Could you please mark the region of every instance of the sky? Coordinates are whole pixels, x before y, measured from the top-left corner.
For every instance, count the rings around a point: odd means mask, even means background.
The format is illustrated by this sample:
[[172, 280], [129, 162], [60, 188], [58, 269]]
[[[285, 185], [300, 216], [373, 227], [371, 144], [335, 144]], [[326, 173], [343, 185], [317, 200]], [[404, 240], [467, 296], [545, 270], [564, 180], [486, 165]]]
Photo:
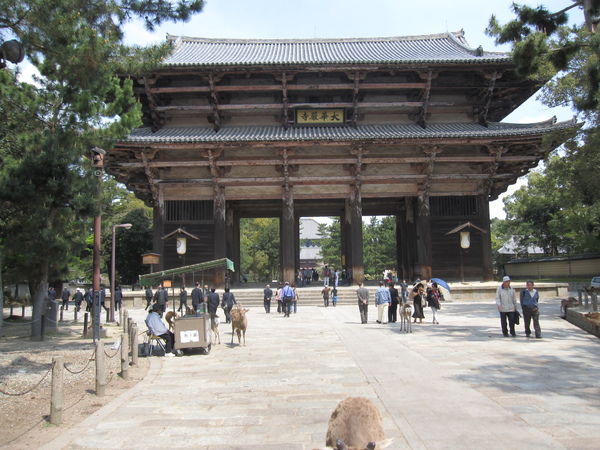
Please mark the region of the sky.
[[[130, 44], [144, 45], [163, 41], [167, 34], [182, 36], [214, 38], [265, 39], [380, 37], [418, 35], [464, 30], [466, 38], [472, 48], [482, 45], [486, 51], [509, 51], [508, 47], [498, 47], [484, 32], [490, 18], [494, 13], [502, 24], [514, 18], [510, 8], [514, 0], [485, 1], [481, 0], [430, 0], [426, 1], [386, 0], [304, 0], [300, 1], [262, 0], [207, 0], [203, 11], [187, 23], [166, 24], [157, 28], [154, 33], [148, 33], [139, 22], [129, 24], [126, 29], [126, 41]], [[541, 121], [556, 116], [559, 121], [572, 119], [573, 113], [567, 108], [547, 108], [532, 97], [503, 121], [519, 123]], [[490, 204], [490, 216], [504, 218], [502, 198], [511, 194], [526, 181], [521, 179], [498, 199]], [[571, 3], [566, 0], [546, 0], [542, 3], [551, 11], [558, 11]], [[580, 23], [581, 13], [575, 10], [570, 19]], [[517, 3], [538, 6], [538, 2], [523, 0]]]

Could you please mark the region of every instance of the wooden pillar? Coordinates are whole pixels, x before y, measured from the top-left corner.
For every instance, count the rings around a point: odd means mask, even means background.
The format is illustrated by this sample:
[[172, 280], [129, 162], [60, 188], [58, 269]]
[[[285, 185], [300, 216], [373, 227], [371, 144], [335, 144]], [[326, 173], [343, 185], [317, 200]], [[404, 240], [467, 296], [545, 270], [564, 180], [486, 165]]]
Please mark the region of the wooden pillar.
[[418, 200], [417, 231], [418, 253], [418, 258], [420, 265], [420, 274], [418, 274], [422, 280], [429, 279], [432, 277], [432, 261], [431, 238], [431, 225], [430, 214], [429, 197], [426, 195], [419, 195]]
[[494, 277], [493, 270], [493, 262], [491, 238], [491, 234], [489, 210], [489, 201], [487, 195], [479, 195], [478, 197], [480, 216], [481, 218], [482, 228], [487, 232], [480, 235], [482, 242], [482, 265], [483, 281], [493, 281]]
[[415, 204], [414, 197], [405, 197], [404, 202], [404, 208], [396, 218], [396, 230], [398, 246], [398, 251], [400, 254], [400, 258], [402, 265], [402, 278], [410, 282], [415, 280], [415, 265], [416, 261], [415, 254], [416, 243], [415, 220]]
[[227, 230], [226, 229], [227, 239], [226, 250], [227, 254], [227, 258], [234, 262], [235, 272], [231, 275], [232, 277], [231, 281], [238, 284], [242, 275], [240, 264], [240, 220], [237, 211], [230, 207], [229, 207], [226, 214]]
[[295, 247], [296, 242], [295, 231], [296, 231], [293, 207], [293, 202], [287, 203], [284, 200], [282, 210], [282, 214], [280, 222], [280, 242], [281, 256], [282, 280], [279, 281], [293, 283], [295, 279], [296, 267], [295, 268], [296, 254]]
[[357, 284], [364, 281], [364, 264], [363, 241], [362, 216], [362, 202], [360, 192], [360, 187], [354, 189], [354, 191], [350, 198], [346, 203], [346, 220], [349, 221], [349, 247], [348, 255], [353, 265], [347, 267], [351, 270], [353, 283]]
[[295, 263], [296, 273], [300, 267], [300, 217], [296, 215], [295, 216], [294, 230], [295, 246]]
[[161, 237], [165, 234], [164, 229], [163, 202], [161, 201], [158, 206], [153, 207], [153, 252], [160, 255], [159, 263], [153, 266], [153, 270], [156, 272], [159, 271], [164, 270], [164, 241]]
[[348, 204], [349, 200], [346, 200], [345, 204], [345, 208], [344, 215], [340, 219], [340, 240], [341, 262], [341, 269], [346, 269], [347, 273], [351, 268], [353, 263], [352, 259], [351, 244], [351, 235], [350, 210]]
[[[216, 185], [214, 191], [214, 206], [213, 218], [214, 226], [214, 259], [227, 258], [227, 234], [226, 211], [226, 204], [224, 192], [224, 187]], [[224, 287], [226, 274], [226, 269], [222, 267], [215, 269], [214, 287]]]

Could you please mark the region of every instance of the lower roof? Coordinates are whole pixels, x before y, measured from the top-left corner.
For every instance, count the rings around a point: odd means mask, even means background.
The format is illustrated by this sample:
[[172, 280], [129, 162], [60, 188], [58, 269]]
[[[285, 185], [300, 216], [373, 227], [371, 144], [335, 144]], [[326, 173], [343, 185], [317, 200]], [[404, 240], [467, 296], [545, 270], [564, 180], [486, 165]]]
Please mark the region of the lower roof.
[[224, 127], [217, 131], [208, 127], [164, 127], [154, 132], [149, 128], [137, 128], [121, 144], [169, 144], [204, 143], [274, 142], [331, 141], [355, 141], [391, 139], [498, 138], [540, 135], [563, 129], [576, 127], [575, 120], [557, 123], [555, 118], [541, 123], [517, 124], [494, 122], [485, 126], [475, 123], [429, 123], [426, 128], [413, 124], [362, 125], [355, 127], [292, 127], [285, 129], [280, 126], [242, 126]]

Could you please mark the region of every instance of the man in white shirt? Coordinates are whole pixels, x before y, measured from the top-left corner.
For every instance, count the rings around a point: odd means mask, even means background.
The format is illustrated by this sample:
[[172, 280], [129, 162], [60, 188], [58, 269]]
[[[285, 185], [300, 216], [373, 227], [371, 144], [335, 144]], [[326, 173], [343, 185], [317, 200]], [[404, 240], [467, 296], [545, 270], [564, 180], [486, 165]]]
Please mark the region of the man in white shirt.
[[152, 334], [165, 340], [165, 357], [182, 356], [178, 351], [174, 349], [174, 335], [164, 324], [159, 314], [162, 313], [162, 305], [155, 303], [152, 307], [152, 309], [145, 320], [146, 325]]
[[[514, 289], [510, 285], [510, 277], [506, 276], [503, 279], [502, 285], [498, 287], [496, 295], [496, 303], [500, 314], [502, 330], [504, 337], [509, 337], [509, 328], [511, 337], [516, 337], [515, 326], [515, 316], [517, 309], [517, 303]], [[508, 328], [506, 322], [508, 318]]]

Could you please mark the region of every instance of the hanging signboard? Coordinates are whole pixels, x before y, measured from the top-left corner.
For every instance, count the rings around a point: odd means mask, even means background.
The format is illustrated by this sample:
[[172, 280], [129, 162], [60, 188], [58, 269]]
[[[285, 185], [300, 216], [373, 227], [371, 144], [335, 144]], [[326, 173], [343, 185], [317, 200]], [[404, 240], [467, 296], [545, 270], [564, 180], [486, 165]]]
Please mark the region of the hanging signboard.
[[345, 110], [342, 108], [320, 109], [312, 109], [303, 108], [295, 110], [296, 114], [296, 125], [343, 125], [345, 122]]

